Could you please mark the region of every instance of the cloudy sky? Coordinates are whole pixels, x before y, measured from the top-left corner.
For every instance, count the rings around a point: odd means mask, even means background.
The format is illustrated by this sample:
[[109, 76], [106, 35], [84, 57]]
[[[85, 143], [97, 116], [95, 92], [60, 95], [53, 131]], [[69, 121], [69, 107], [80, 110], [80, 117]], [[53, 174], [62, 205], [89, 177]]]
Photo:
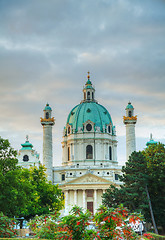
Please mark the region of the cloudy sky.
[[15, 149], [21, 149], [20, 144], [24, 142], [27, 133], [31, 142], [42, 157], [42, 127], [39, 120], [43, 115], [43, 109], [47, 101], [51, 105], [56, 122], [53, 130], [54, 152], [54, 164], [60, 164], [62, 150], [61, 145], [63, 128], [66, 122], [67, 116], [72, 108], [83, 99], [82, 89], [87, 79], [87, 72], [91, 71], [91, 78], [96, 90], [96, 98], [100, 104], [104, 105], [110, 113], [117, 131], [118, 141], [118, 159], [120, 163], [124, 162], [126, 157], [125, 142], [125, 127], [121, 119], [125, 113], [125, 107], [130, 99], [138, 116], [138, 121], [136, 125], [137, 150], [143, 150], [151, 132], [155, 141], [165, 142], [165, 12], [165, 0], [80, 0], [1, 0], [0, 1], [0, 109], [1, 114], [0, 121], [0, 135], [4, 138], [8, 138]]

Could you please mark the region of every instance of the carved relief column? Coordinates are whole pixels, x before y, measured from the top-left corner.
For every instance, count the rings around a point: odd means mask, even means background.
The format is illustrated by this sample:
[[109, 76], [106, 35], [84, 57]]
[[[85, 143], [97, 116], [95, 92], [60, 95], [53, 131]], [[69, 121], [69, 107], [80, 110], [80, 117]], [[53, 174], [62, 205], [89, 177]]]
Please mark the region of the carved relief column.
[[74, 205], [77, 205], [77, 190], [74, 190]]
[[97, 207], [97, 191], [98, 190], [94, 189], [94, 215], [96, 213]]
[[83, 188], [83, 206], [84, 212], [86, 209], [86, 201], [85, 190]]

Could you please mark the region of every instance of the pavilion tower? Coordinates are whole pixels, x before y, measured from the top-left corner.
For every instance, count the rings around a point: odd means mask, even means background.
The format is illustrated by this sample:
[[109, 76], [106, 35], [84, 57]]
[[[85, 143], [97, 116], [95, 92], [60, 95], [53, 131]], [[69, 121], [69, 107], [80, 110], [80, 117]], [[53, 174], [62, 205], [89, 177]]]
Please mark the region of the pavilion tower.
[[43, 164], [44, 164], [46, 168], [46, 172], [48, 181], [53, 181], [53, 158], [52, 141], [52, 127], [55, 123], [54, 117], [51, 117], [51, 114], [52, 110], [48, 103], [47, 103], [43, 111], [44, 111], [44, 118], [41, 118], [41, 124], [43, 127]]
[[136, 151], [136, 147], [135, 130], [135, 125], [137, 121], [137, 116], [134, 116], [134, 109], [131, 103], [132, 102], [129, 102], [125, 110], [126, 110], [126, 116], [123, 116], [123, 121], [126, 127], [126, 159], [128, 160], [130, 155], [131, 155], [132, 152]]

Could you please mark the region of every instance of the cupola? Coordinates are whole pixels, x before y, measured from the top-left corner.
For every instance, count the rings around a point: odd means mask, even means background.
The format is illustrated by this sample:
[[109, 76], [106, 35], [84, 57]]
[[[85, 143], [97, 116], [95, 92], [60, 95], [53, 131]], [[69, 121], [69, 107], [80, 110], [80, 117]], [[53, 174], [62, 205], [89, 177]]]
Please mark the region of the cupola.
[[50, 119], [51, 118], [51, 114], [52, 110], [48, 103], [47, 103], [43, 111], [44, 111], [44, 118], [46, 119]]
[[152, 136], [152, 132], [150, 135], [150, 139], [146, 144], [147, 147], [151, 145], [153, 145], [157, 144], [157, 142], [153, 140]]
[[21, 144], [22, 148], [21, 150], [32, 150], [33, 146], [29, 141], [28, 136], [27, 134], [25, 143]]
[[134, 117], [134, 108], [131, 103], [132, 102], [129, 102], [125, 110], [126, 110], [126, 117], [130, 117], [130, 119], [133, 115]]
[[90, 72], [88, 72], [88, 76], [87, 77], [88, 79], [86, 83], [84, 89], [83, 87], [84, 99], [83, 101], [91, 102], [95, 102], [95, 95], [94, 97], [95, 93], [95, 90], [93, 86], [92, 87], [92, 82], [90, 80]]

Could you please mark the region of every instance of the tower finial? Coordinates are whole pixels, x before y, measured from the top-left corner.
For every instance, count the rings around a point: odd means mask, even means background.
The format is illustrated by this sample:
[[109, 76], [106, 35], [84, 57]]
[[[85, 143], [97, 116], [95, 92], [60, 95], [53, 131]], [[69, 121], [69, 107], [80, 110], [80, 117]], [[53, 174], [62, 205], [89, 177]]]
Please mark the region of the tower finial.
[[89, 81], [90, 79], [90, 72], [88, 70], [87, 74], [88, 72], [88, 77], [87, 75]]
[[26, 141], [29, 141], [29, 137], [30, 136], [26, 135]]
[[150, 133], [150, 140], [154, 140], [152, 138], [152, 133]]

